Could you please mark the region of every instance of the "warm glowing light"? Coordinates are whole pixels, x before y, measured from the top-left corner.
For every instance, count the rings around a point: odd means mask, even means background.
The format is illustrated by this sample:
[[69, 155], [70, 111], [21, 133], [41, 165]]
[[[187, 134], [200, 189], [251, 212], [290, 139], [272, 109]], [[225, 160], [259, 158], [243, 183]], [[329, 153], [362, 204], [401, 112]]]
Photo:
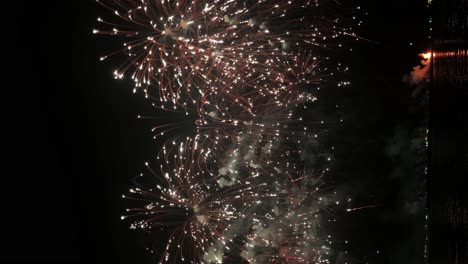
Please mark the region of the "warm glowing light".
[[432, 56], [432, 52], [426, 52], [428, 53], [424, 53], [420, 54], [421, 57], [426, 60], [430, 59]]

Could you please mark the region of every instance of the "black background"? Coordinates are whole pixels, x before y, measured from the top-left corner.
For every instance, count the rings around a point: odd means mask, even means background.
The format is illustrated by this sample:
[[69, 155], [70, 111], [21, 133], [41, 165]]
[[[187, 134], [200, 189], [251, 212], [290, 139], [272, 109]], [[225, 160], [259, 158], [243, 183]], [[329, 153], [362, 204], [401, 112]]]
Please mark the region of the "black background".
[[[117, 46], [104, 37], [95, 36], [90, 32], [97, 26], [96, 17], [106, 12], [93, 1], [74, 1], [52, 0], [22, 2], [4, 9], [7, 30], [3, 41], [12, 47], [2, 51], [7, 59], [3, 86], [5, 114], [3, 158], [5, 164], [2, 175], [2, 212], [0, 262], [95, 263], [150, 263], [150, 257], [144, 249], [144, 245], [120, 218], [124, 207], [120, 197], [127, 189], [131, 180], [143, 167], [144, 161], [153, 158], [157, 147], [152, 140], [148, 122], [137, 120], [136, 115], [152, 111], [140, 95], [132, 95], [129, 83], [113, 80], [111, 63], [100, 63], [98, 57]], [[336, 140], [337, 160], [344, 159], [337, 170], [345, 182], [352, 181], [363, 192], [362, 200], [382, 204], [378, 209], [363, 211], [343, 225], [343, 237], [352, 237], [355, 241], [352, 247], [359, 256], [360, 261], [365, 264], [366, 254], [373, 263], [392, 263], [389, 259], [395, 246], [404, 239], [411, 227], [393, 224], [381, 219], [394, 208], [393, 202], [400, 186], [389, 178], [392, 167], [382, 151], [396, 124], [405, 123], [409, 91], [401, 82], [402, 76], [420, 61], [417, 55], [428, 47], [428, 17], [424, 1], [361, 1], [363, 12], [369, 12], [359, 33], [374, 42], [361, 42], [353, 45], [354, 52], [348, 56], [353, 84], [350, 88], [329, 91], [322, 100], [334, 100], [341, 105], [347, 121], [333, 134], [331, 141]], [[374, 257], [376, 249], [383, 251], [380, 255]]]

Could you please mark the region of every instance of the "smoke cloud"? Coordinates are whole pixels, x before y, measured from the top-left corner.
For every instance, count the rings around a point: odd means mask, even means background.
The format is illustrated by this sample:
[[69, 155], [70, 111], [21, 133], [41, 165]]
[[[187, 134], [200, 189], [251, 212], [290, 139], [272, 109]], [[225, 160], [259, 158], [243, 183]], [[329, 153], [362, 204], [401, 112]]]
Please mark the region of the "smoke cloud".
[[403, 78], [403, 82], [404, 82], [411, 86], [416, 86], [420, 84], [423, 80], [428, 78], [429, 74], [430, 65], [431, 57], [431, 53], [423, 53], [418, 55], [423, 59], [420, 62], [420, 64], [414, 67], [410, 74], [406, 74]]

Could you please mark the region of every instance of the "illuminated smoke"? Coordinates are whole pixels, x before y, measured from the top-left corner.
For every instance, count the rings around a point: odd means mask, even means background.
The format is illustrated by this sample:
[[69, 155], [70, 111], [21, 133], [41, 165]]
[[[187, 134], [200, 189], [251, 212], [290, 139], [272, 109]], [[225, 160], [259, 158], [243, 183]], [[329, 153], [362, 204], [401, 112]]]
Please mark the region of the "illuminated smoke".
[[426, 53], [422, 53], [418, 55], [423, 59], [420, 62], [420, 64], [414, 67], [410, 74], [408, 74], [403, 77], [403, 81], [409, 85], [412, 86], [416, 86], [429, 77], [430, 64], [431, 60], [431, 53], [430, 52]]

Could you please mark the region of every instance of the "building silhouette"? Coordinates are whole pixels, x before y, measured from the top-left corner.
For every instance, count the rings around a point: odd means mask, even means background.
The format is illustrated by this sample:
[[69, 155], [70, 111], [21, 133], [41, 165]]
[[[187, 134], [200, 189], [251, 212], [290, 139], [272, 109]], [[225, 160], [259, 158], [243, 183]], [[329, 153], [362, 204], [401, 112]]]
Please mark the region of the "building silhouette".
[[428, 222], [429, 226], [428, 247], [428, 264], [468, 264], [468, 258], [468, 134], [468, 0], [432, 0], [432, 25], [433, 29], [432, 42], [432, 49], [433, 55], [431, 71], [429, 135], [429, 159], [427, 188], [428, 192]]

